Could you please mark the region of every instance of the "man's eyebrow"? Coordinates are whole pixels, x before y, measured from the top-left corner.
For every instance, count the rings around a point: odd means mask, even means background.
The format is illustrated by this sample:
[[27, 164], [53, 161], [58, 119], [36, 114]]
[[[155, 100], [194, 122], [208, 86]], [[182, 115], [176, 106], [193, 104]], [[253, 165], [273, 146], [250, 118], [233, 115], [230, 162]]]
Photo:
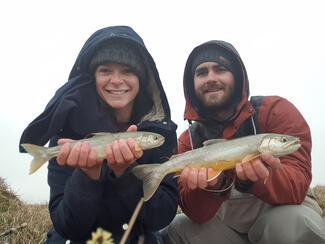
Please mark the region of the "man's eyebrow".
[[208, 69], [205, 67], [199, 67], [201, 68], [197, 68], [195, 71], [195, 73], [199, 73], [198, 72]]

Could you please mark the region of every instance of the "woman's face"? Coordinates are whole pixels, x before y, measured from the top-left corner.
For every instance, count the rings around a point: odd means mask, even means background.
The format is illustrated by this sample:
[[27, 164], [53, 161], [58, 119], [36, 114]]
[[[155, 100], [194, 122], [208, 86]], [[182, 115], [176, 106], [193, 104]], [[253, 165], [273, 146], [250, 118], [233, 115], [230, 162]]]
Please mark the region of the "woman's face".
[[121, 111], [125, 110], [131, 113], [132, 111], [134, 100], [137, 95], [139, 91], [139, 77], [126, 65], [109, 63], [107, 64], [99, 65], [96, 69], [95, 74], [96, 84], [96, 88], [99, 95], [111, 108]]

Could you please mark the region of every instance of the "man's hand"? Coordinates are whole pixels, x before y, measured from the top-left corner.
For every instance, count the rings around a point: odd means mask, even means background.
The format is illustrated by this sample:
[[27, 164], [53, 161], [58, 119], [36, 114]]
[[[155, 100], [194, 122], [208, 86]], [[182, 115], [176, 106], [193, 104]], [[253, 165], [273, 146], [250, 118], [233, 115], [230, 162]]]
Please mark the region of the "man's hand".
[[[125, 171], [132, 163], [143, 155], [143, 149], [139, 150], [139, 148], [136, 144], [136, 142], [133, 138], [129, 138], [126, 140], [122, 139], [115, 141], [110, 145], [106, 145], [106, 158], [108, 162], [108, 166], [111, 168], [115, 175], [117, 177], [121, 176]], [[137, 127], [135, 125], [131, 125], [127, 130], [128, 131], [137, 131]]]
[[70, 139], [63, 138], [58, 140], [58, 144], [62, 146], [59, 153], [57, 157], [57, 161], [59, 165], [64, 166], [64, 165], [72, 167], [80, 168], [90, 179], [98, 180], [100, 175], [102, 160], [97, 160], [97, 155], [96, 150], [92, 149], [89, 142], [77, 142], [71, 149], [71, 144], [72, 140]]
[[264, 153], [259, 157], [248, 162], [246, 162], [242, 164], [238, 163], [236, 166], [236, 173], [239, 179], [244, 181], [249, 180], [253, 182], [259, 181], [260, 180], [264, 180], [264, 181], [268, 178], [270, 170], [275, 169], [281, 167], [281, 163], [279, 158], [275, 157], [269, 153]]
[[203, 189], [207, 187], [211, 187], [218, 188], [220, 182], [222, 182], [223, 177], [218, 177], [212, 181], [208, 181], [208, 171], [213, 171], [213, 169], [209, 168], [190, 168], [186, 167], [182, 172], [179, 179], [181, 184], [192, 190], [198, 189], [199, 188]]

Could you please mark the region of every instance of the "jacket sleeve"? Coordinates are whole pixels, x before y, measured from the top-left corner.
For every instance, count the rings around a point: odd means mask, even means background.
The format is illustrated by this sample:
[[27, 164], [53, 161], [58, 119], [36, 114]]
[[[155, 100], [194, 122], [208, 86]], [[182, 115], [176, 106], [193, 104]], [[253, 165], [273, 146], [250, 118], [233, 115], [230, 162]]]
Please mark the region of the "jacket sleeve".
[[312, 145], [310, 129], [307, 123], [301, 114], [294, 105], [284, 98], [273, 96], [271, 97], [266, 97], [261, 105], [259, 113], [259, 120], [260, 128], [267, 133], [275, 133], [286, 134], [299, 137], [300, 138], [301, 146], [297, 151], [289, 155], [280, 158], [282, 165], [282, 167], [276, 170], [271, 171], [266, 183], [260, 181], [253, 184], [248, 190], [248, 191], [264, 201], [274, 205], [283, 204], [298, 204], [302, 203], [305, 197], [312, 178], [311, 173], [311, 147]]
[[[190, 190], [185, 186], [179, 183], [179, 187], [181, 202], [181, 207], [184, 213], [194, 222], [199, 223], [203, 223], [209, 220], [214, 216], [221, 205], [228, 197], [229, 191], [221, 195], [214, 193], [202, 190], [203, 189]], [[182, 133], [178, 140], [178, 153], [182, 153], [188, 151], [192, 149], [190, 144], [189, 131], [187, 130]]]

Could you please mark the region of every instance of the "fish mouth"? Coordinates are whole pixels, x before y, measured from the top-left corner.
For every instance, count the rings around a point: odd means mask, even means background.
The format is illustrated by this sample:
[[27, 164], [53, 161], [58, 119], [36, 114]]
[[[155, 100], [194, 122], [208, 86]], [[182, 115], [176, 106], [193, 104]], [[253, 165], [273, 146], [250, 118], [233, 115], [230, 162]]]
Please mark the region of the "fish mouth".
[[291, 152], [293, 152], [297, 150], [301, 147], [301, 143], [299, 138], [296, 139], [292, 141], [287, 143], [284, 148], [285, 149]]

